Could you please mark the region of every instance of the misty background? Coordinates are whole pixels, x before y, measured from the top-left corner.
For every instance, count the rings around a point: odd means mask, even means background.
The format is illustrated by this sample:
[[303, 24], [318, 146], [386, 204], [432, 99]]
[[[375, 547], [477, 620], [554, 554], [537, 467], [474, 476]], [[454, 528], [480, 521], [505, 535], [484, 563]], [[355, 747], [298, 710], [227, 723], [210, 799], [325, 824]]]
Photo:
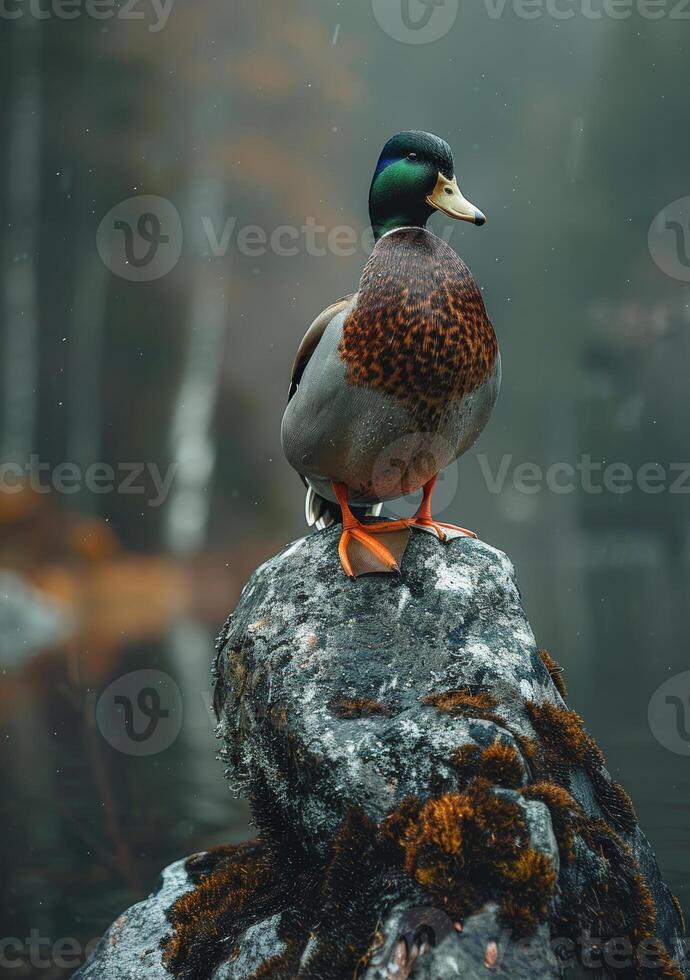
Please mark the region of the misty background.
[[[512, 5], [462, 4], [450, 26], [426, 43], [412, 43], [400, 2], [348, 5], [329, 0], [234, 5], [180, 0], [164, 9], [144, 0], [100, 18], [78, 6], [66, 20], [50, 4], [0, 16], [0, 498], [0, 751], [3, 766], [2, 935], [22, 939], [15, 976], [37, 976], [26, 939], [34, 929], [45, 939], [43, 978], [71, 972], [49, 949], [65, 936], [82, 948], [125, 908], [151, 891], [162, 866], [199, 848], [252, 836], [247, 806], [233, 797], [215, 757], [209, 668], [214, 638], [253, 568], [304, 532], [302, 484], [282, 458], [279, 433], [292, 359], [308, 323], [331, 301], [355, 289], [366, 257], [367, 192], [380, 147], [398, 129], [429, 129], [451, 142], [461, 188], [489, 219], [484, 229], [458, 225], [437, 214], [430, 223], [467, 261], [481, 287], [501, 345], [505, 382], [491, 422], [475, 448], [441, 483], [442, 518], [472, 528], [512, 558], [536, 639], [565, 667], [571, 702], [605, 751], [610, 769], [631, 794], [670, 886], [690, 906], [690, 683], [677, 675], [688, 669], [690, 432], [690, 223], [674, 251], [648, 233], [658, 213], [689, 194], [688, 20], [584, 16], [523, 18]], [[95, 707], [110, 685], [124, 683], [136, 702], [137, 671], [162, 672], [182, 694], [155, 751], [139, 755], [118, 744]], [[663, 467], [654, 490], [602, 486], [603, 466]], [[650, 699], [666, 681], [689, 711], [663, 730], [647, 721]], [[549, 466], [598, 465], [589, 485], [577, 469], [568, 493], [545, 485]], [[668, 212], [681, 230], [690, 214], [681, 204]], [[340, 225], [352, 229], [352, 248], [331, 233]], [[129, 226], [135, 249], [124, 253]]]

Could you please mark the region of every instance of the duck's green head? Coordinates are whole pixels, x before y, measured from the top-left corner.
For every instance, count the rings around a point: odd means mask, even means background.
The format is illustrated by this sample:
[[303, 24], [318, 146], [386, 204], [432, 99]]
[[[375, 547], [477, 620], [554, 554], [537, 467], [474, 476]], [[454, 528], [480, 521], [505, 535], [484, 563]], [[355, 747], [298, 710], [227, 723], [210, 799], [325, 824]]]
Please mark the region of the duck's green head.
[[388, 140], [381, 153], [371, 185], [369, 200], [370, 219], [376, 240], [397, 227], [412, 226], [424, 227], [433, 210], [438, 210], [453, 218], [483, 225], [486, 220], [485, 215], [465, 199], [458, 187], [451, 148], [444, 140], [432, 134], [419, 131], [409, 131], [400, 133]]

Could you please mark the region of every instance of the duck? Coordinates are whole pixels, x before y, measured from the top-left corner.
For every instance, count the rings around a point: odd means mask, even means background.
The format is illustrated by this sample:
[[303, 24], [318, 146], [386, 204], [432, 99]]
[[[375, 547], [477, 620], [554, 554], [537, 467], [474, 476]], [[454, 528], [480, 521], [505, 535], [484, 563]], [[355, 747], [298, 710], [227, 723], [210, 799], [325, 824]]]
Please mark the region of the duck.
[[[480, 290], [470, 270], [449, 244], [426, 227], [434, 212], [478, 226], [485, 225], [486, 215], [467, 200], [458, 185], [451, 146], [442, 138], [424, 131], [400, 132], [387, 141], [376, 164], [369, 192], [369, 213], [375, 244], [363, 270], [357, 291], [328, 305], [312, 322], [298, 347], [291, 373], [287, 404], [280, 429], [284, 456], [308, 488], [305, 508], [308, 525], [321, 529], [342, 520], [338, 552], [343, 571], [352, 579], [371, 573], [398, 573], [412, 530], [421, 529], [446, 543], [459, 537], [477, 537], [471, 530], [433, 519], [432, 496], [439, 473], [471, 448], [489, 420], [501, 387], [501, 361], [497, 338]], [[422, 500], [414, 516], [402, 520], [379, 519], [384, 503], [422, 490]]]

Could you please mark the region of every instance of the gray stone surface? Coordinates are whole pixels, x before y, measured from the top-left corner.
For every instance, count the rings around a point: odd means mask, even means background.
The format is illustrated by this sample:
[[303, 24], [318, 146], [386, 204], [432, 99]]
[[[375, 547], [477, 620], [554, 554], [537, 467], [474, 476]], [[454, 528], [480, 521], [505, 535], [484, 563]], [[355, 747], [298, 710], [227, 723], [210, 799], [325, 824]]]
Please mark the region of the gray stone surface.
[[[224, 705], [221, 729], [235, 786], [249, 797], [260, 779], [279, 789], [280, 816], [307, 847], [323, 851], [333, 830], [354, 804], [378, 821], [406, 796], [429, 796], [431, 782], [441, 780], [449, 791], [459, 783], [448, 761], [454, 748], [467, 743], [490, 745], [497, 735], [495, 722], [440, 714], [420, 701], [424, 696], [461, 687], [489, 687], [499, 703], [496, 713], [513, 718], [514, 733], [533, 734], [521, 711], [523, 699], [560, 699], [541, 660], [514, 581], [512, 565], [504, 554], [474, 539], [460, 538], [445, 546], [426, 533], [413, 534], [401, 576], [370, 576], [351, 582], [342, 574], [337, 557], [338, 528], [300, 540], [257, 570], [246, 587], [227, 631], [218, 667]], [[369, 698], [381, 703], [390, 713], [355, 720], [339, 718], [332, 708], [334, 697]], [[514, 745], [513, 732], [503, 731], [505, 741]], [[295, 765], [286, 766], [288, 747]], [[283, 709], [289, 717], [282, 731]]]
[[173, 902], [191, 888], [184, 861], [178, 861], [164, 870], [157, 888], [148, 898], [127, 910], [115, 921], [95, 949], [86, 965], [76, 972], [75, 978], [85, 980], [170, 980], [170, 973], [162, 966], [160, 942], [168, 930], [166, 912]]
[[[524, 753], [525, 738], [539, 741], [527, 705], [565, 706], [540, 656], [506, 556], [481, 542], [463, 537], [444, 546], [428, 533], [413, 533], [400, 577], [372, 576], [351, 582], [342, 574], [337, 557], [338, 527], [296, 542], [254, 572], [221, 636], [216, 666], [219, 725], [230, 783], [252, 801], [259, 827], [279, 861], [286, 846], [286, 910], [300, 907], [305, 885], [291, 893], [289, 880], [303, 870], [294, 864], [296, 853], [307, 867], [324, 867], [337, 833], [354, 807], [378, 824], [407, 798], [429, 799], [464, 791], [467, 778], [451, 763], [454, 750], [462, 746], [490, 747], [498, 740], [516, 749], [524, 766], [524, 785], [536, 778]], [[494, 904], [475, 909], [458, 933], [446, 916], [424, 899], [418, 887], [393, 883], [366, 906], [382, 940], [365, 970], [366, 980], [404, 979], [386, 966], [401, 935], [413, 938], [432, 915], [435, 946], [416, 962], [413, 978], [486, 977], [486, 944], [496, 941], [502, 977], [579, 977], [576, 962], [563, 965], [550, 949], [568, 902], [602, 876], [602, 858], [576, 839], [576, 859], [567, 866], [562, 862], [550, 810], [542, 801], [523, 799], [518, 788], [494, 788], [495, 794], [516, 802], [525, 816], [530, 847], [548, 856], [561, 877], [546, 920], [527, 942], [506, 934]], [[164, 873], [162, 889], [119, 919], [78, 976], [81, 980], [170, 977], [160, 962], [160, 942], [172, 930], [165, 916], [175, 898], [193, 886], [180, 863]], [[206, 973], [196, 965], [177, 967], [179, 980], [240, 980], [285, 949], [280, 916], [272, 912], [234, 931], [227, 923], [228, 942]], [[657, 934], [672, 952], [678, 952], [680, 923], [645, 836], [634, 825], [626, 837], [658, 910]], [[338, 916], [324, 908], [307, 927], [297, 970], [268, 974], [312, 979], [353, 976], [324, 966], [318, 943], [326, 928], [338, 929]], [[424, 699], [458, 689], [490, 693], [493, 707], [481, 717], [444, 713]], [[588, 818], [601, 818], [601, 787], [609, 784], [608, 773], [598, 772], [598, 790], [585, 770], [575, 766], [568, 775], [571, 793]], [[370, 899], [356, 894], [341, 909], [344, 922]], [[589, 972], [588, 977], [621, 975]]]
[[[455, 937], [449, 936], [428, 954], [417, 961], [413, 975], [415, 980], [439, 980], [443, 978], [460, 978], [460, 980], [491, 977], [491, 973], [484, 965], [487, 942], [495, 942], [497, 951], [496, 969], [501, 977], [507, 977], [511, 980], [556, 980], [559, 976], [558, 963], [550, 952], [547, 926], [541, 926], [535, 936], [520, 943], [515, 943], [506, 938], [505, 931], [498, 921], [495, 906], [487, 906], [484, 910], [468, 919], [461, 934]], [[371, 978], [367, 976], [366, 980], [379, 980], [375, 973]], [[380, 977], [385, 978], [386, 974], [382, 972]]]

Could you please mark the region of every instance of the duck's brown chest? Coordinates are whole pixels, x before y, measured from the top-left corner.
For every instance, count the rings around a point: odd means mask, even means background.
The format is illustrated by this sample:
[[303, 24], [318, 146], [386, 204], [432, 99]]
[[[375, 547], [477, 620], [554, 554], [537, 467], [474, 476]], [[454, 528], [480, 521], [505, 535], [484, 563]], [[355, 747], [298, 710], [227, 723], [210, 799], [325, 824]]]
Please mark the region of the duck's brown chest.
[[498, 344], [480, 292], [470, 271], [446, 243], [422, 229], [401, 229], [384, 237], [377, 245], [362, 276], [356, 305], [345, 320], [339, 352], [346, 366], [348, 384], [375, 389], [408, 404], [411, 415], [419, 418], [442, 415], [458, 400], [471, 393], [491, 377], [497, 365]]

